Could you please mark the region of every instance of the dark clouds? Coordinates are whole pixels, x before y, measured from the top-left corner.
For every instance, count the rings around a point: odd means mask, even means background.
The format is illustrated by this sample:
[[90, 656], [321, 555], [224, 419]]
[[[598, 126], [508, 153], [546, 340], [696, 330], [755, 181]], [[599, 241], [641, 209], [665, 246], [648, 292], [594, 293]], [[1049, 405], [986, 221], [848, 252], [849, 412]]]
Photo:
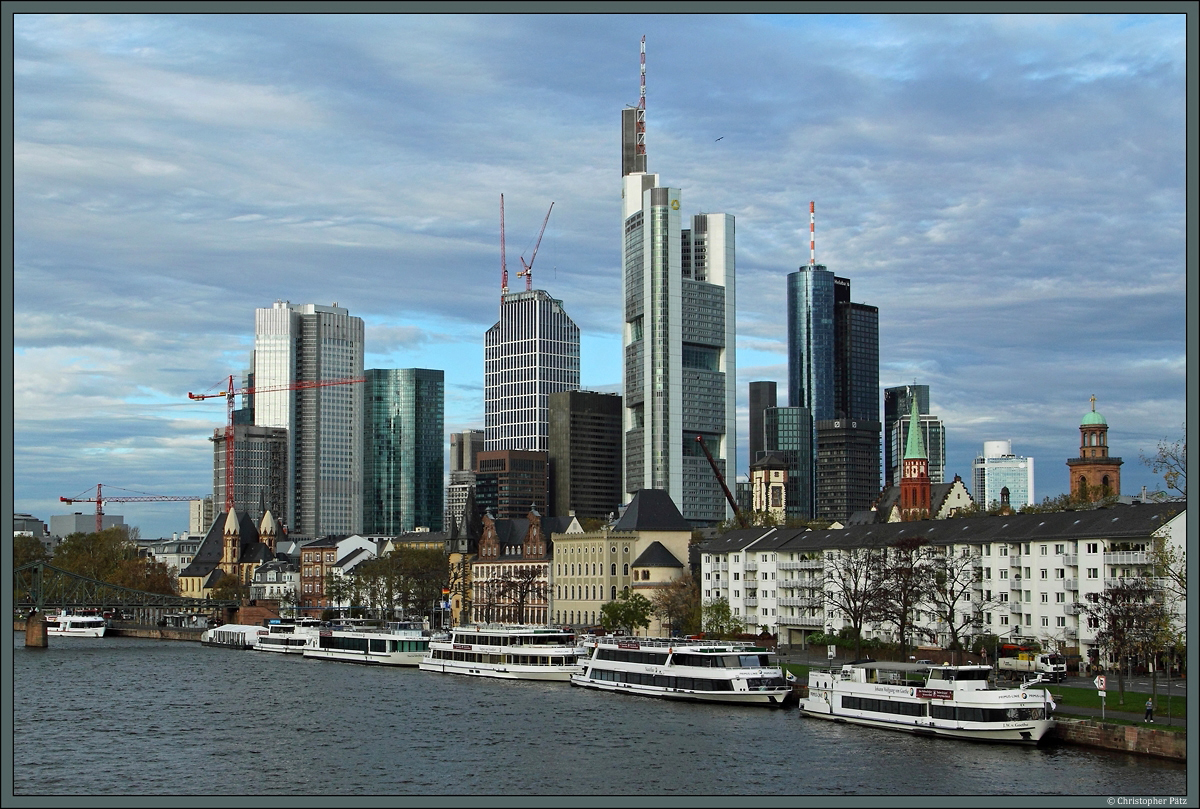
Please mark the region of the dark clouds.
[[[949, 468], [965, 475], [983, 440], [1004, 438], [1038, 459], [1038, 495], [1061, 492], [1079, 420], [1095, 392], [1130, 481], [1153, 483], [1135, 457], [1184, 421], [1184, 34], [1182, 17], [818, 16], [59, 16], [21, 15], [15, 29], [14, 166], [17, 508], [48, 517], [57, 496], [101, 480], [116, 486], [147, 478], [184, 493], [211, 487], [211, 452], [204, 435], [224, 414], [186, 400], [186, 393], [241, 371], [247, 361], [255, 308], [279, 299], [340, 304], [368, 320], [368, 361], [446, 368], [449, 430], [482, 425], [482, 333], [496, 319], [498, 198], [505, 193], [510, 266], [529, 246], [551, 200], [556, 203], [535, 268], [535, 281], [560, 299], [595, 346], [615, 345], [620, 307], [618, 109], [638, 99], [638, 39], [646, 34], [650, 169], [681, 190], [688, 211], [729, 211], [738, 218], [739, 398], [752, 378], [786, 379], [784, 275], [808, 259], [807, 203], [817, 200], [817, 259], [853, 281], [854, 298], [880, 307], [882, 385], [925, 382], [949, 432]], [[619, 383], [620, 361], [584, 351], [584, 377], [601, 386]]]

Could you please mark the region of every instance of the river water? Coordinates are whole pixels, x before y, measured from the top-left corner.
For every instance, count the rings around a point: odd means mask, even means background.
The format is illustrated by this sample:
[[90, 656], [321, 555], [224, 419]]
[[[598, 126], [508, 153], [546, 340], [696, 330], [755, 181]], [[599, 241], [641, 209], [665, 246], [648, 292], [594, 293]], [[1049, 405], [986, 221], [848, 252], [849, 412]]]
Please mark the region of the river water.
[[203, 647], [197, 643], [119, 638], [51, 638], [48, 649], [25, 649], [22, 633], [16, 633], [12, 661], [14, 710], [14, 790], [16, 795], [366, 795], [629, 796], [680, 795], [1014, 795], [1181, 796], [1187, 791], [1185, 766], [1159, 760], [1056, 744], [1034, 748], [998, 746], [935, 739], [803, 718], [798, 711], [683, 704], [603, 693], [557, 684], [495, 681], [401, 669], [366, 667], [274, 654]]

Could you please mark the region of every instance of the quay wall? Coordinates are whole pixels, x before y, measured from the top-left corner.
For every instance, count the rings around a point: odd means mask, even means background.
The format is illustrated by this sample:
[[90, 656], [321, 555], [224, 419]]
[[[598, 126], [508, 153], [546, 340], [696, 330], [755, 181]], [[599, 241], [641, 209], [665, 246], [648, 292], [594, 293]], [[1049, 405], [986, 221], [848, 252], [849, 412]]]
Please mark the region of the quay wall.
[[1135, 753], [1186, 762], [1187, 734], [1140, 726], [1112, 724], [1093, 720], [1057, 719], [1052, 736], [1062, 742], [1117, 751]]
[[[106, 631], [106, 635], [110, 636], [189, 641], [200, 642], [204, 628], [180, 627], [162, 627], [143, 625], [126, 625], [124, 626], [110, 626]], [[14, 631], [21, 632], [26, 631], [26, 622], [22, 620], [16, 620], [13, 625]]]

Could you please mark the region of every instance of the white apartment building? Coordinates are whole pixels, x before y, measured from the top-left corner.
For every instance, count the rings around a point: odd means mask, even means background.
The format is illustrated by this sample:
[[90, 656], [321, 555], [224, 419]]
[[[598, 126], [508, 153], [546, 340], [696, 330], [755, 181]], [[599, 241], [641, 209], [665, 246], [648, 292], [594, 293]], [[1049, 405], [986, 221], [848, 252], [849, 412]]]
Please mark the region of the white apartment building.
[[[771, 528], [743, 529], [710, 541], [701, 548], [701, 587], [704, 604], [726, 597], [734, 614], [743, 618], [749, 632], [760, 628], [779, 635], [779, 643], [800, 644], [812, 633], [837, 632], [850, 623], [832, 602], [833, 580], [841, 560], [857, 550], [884, 550], [904, 538], [919, 538], [924, 554], [969, 561], [961, 566], [971, 585], [956, 608], [960, 635], [995, 634], [1006, 640], [1037, 640], [1044, 648], [1077, 649], [1084, 657], [1095, 644], [1096, 627], [1090, 626], [1081, 605], [1124, 578], [1149, 576], [1151, 572], [1151, 550], [1159, 541], [1183, 548], [1187, 518], [1182, 504], [1114, 505], [1093, 510], [850, 526], [840, 530], [813, 531]], [[934, 614], [930, 605], [919, 605], [915, 615], [920, 638], [944, 647], [950, 643], [950, 628]], [[864, 627], [864, 636], [895, 641], [895, 626], [873, 620]], [[1183, 628], [1182, 604], [1172, 602]]]

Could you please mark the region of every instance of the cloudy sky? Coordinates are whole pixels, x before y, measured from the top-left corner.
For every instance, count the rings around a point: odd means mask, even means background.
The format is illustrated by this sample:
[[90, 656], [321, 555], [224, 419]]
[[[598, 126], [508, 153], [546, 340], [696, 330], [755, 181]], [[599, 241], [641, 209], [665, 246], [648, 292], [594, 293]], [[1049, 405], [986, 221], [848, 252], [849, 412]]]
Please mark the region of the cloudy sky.
[[[1094, 393], [1129, 493], [1158, 482], [1138, 457], [1181, 435], [1185, 414], [1185, 21], [1183, 16], [19, 16], [14, 20], [14, 329], [15, 509], [47, 519], [97, 483], [149, 494], [202, 495], [212, 491], [211, 431], [225, 422], [223, 405], [186, 399], [247, 367], [255, 309], [274, 302], [339, 304], [366, 321], [367, 367], [428, 367], [446, 370], [446, 432], [483, 426], [482, 335], [498, 316], [498, 198], [505, 193], [509, 262], [528, 252], [550, 202], [555, 206], [535, 264], [534, 283], [560, 299], [583, 331], [583, 387], [616, 391], [620, 382], [620, 109], [637, 101], [639, 38], [647, 36], [648, 167], [681, 190], [685, 212], [730, 212], [737, 225], [739, 471], [745, 472], [747, 383], [775, 378], [786, 398], [785, 275], [808, 260], [808, 201], [816, 200], [817, 259], [852, 282], [853, 299], [880, 307], [880, 386], [925, 383], [948, 432], [948, 473], [965, 477], [984, 440], [1011, 439], [1015, 453], [1035, 456], [1037, 497], [1067, 490], [1066, 458], [1078, 455], [1078, 426]], [[187, 529], [186, 504], [111, 504], [147, 537]]]

